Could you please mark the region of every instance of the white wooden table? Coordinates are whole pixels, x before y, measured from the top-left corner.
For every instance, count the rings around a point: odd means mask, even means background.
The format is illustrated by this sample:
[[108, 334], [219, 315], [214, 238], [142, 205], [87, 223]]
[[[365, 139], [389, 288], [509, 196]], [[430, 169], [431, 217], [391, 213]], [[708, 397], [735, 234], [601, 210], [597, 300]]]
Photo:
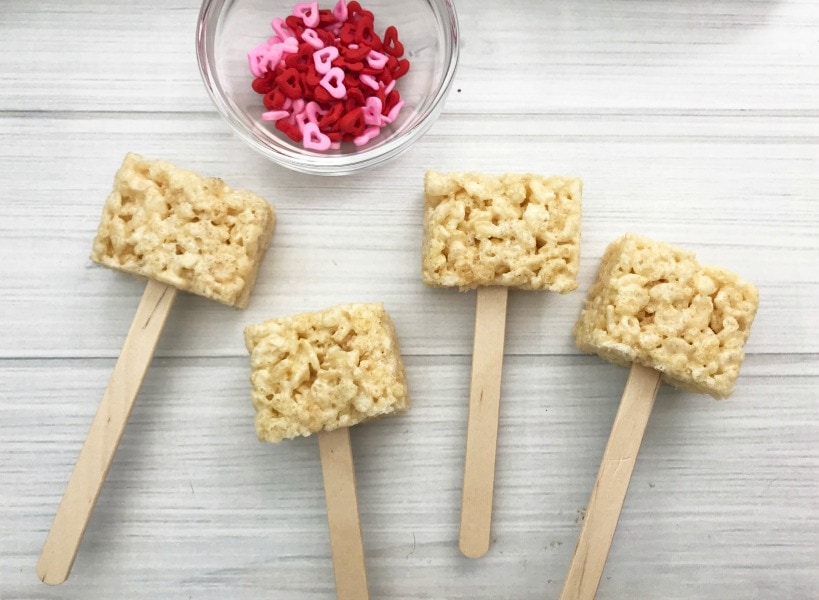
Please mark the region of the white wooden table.
[[[307, 177], [273, 166], [244, 146], [217, 116], [198, 77], [193, 49], [196, 2], [5, 0], [0, 6], [0, 475], [0, 598], [267, 598], [298, 600], [333, 598], [334, 587], [316, 439], [267, 446], [255, 440], [242, 328], [246, 323], [351, 301], [384, 301], [398, 326], [414, 401], [412, 412], [352, 430], [372, 598], [493, 599], [557, 598], [627, 371], [575, 351], [570, 331], [605, 244], [629, 230], [694, 249], [702, 260], [730, 268], [758, 284], [762, 301], [734, 398], [722, 403], [663, 387], [646, 437], [598, 595], [602, 599], [816, 599], [819, 595], [819, 4], [812, 0], [460, 2], [462, 49], [459, 73], [444, 113], [425, 138], [399, 160], [366, 175], [337, 179]], [[277, 206], [280, 221], [248, 311], [235, 311], [198, 297], [180, 295], [67, 584], [50, 589], [35, 577], [35, 562], [141, 293], [141, 283], [90, 264], [90, 245], [115, 168], [128, 150], [171, 161], [261, 193]], [[510, 296], [492, 548], [482, 561], [461, 558], [456, 545], [475, 295], [426, 288], [419, 282], [423, 175], [425, 168], [577, 174], [585, 180], [580, 291], [568, 296], [515, 292]]]

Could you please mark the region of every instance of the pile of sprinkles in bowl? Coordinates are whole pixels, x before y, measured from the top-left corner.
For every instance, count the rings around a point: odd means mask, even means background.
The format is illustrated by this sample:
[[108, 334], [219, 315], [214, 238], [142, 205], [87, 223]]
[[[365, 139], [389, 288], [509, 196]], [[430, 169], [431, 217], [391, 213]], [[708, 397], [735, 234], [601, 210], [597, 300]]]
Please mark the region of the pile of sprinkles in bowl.
[[306, 149], [324, 151], [341, 148], [341, 142], [350, 142], [361, 147], [379, 135], [381, 128], [395, 121], [404, 104], [395, 88], [396, 81], [408, 72], [411, 63], [403, 57], [404, 49], [395, 26], [387, 27], [382, 38], [374, 31], [374, 13], [363, 9], [357, 1], [338, 0], [333, 9], [319, 9], [317, 2], [295, 4], [292, 13], [284, 19], [274, 18], [271, 24], [276, 35], [248, 52], [249, 69], [255, 78], [252, 83], [253, 90], [262, 95], [265, 109], [261, 119], [275, 122], [276, 128]]

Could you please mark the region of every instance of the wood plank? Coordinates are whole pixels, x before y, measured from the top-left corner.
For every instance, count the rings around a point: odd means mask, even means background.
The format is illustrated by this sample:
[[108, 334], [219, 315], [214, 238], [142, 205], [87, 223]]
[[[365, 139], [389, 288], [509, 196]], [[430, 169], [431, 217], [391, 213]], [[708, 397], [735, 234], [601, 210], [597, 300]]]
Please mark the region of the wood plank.
[[177, 293], [177, 289], [171, 285], [149, 280], [99, 406], [75, 464], [37, 564], [37, 575], [48, 585], [60, 585], [68, 578], [89, 521], [143, 382]]
[[[111, 360], [1, 361], [0, 438], [4, 439], [0, 565], [3, 597], [72, 598], [121, 595], [157, 597], [171, 589], [180, 596], [218, 597], [228, 588], [234, 598], [253, 598], [262, 593], [301, 600], [333, 596], [333, 582], [320, 466], [314, 438], [271, 446], [255, 441], [249, 395], [247, 359], [155, 359], [92, 519], [70, 581], [56, 590], [41, 585], [34, 572], [36, 557], [111, 366]], [[470, 360], [466, 357], [408, 357], [407, 365], [415, 406], [408, 414], [353, 428], [361, 516], [372, 597], [447, 598], [535, 598], [558, 595], [627, 372], [592, 357], [507, 357], [504, 373], [505, 406], [500, 425], [493, 547], [480, 562], [461, 557], [456, 544]], [[809, 598], [816, 584], [814, 553], [819, 526], [815, 508], [818, 457], [815, 390], [819, 357], [751, 356], [734, 399], [720, 402], [663, 387], [649, 425], [598, 597], [647, 596], [720, 598], [784, 592], [790, 597]], [[787, 403], [774, 400], [784, 384], [791, 390]]]
[[[635, 107], [646, 109], [816, 109], [819, 90], [815, 77], [819, 64], [819, 55], [815, 51], [815, 32], [819, 23], [813, 3], [807, 1], [771, 2], [732, 0], [714, 5], [679, 6], [658, 0], [631, 0], [615, 3], [566, 3], [545, 7], [537, 0], [522, 0], [511, 6], [500, 3], [460, 7], [462, 55], [455, 88], [448, 111], [481, 114], [496, 101], [502, 101], [505, 112], [522, 113], [577, 106], [598, 108]], [[69, 12], [60, 2], [11, 2], [0, 25], [0, 76], [11, 85], [0, 96], [0, 110], [171, 112], [213, 110], [200, 81], [193, 50], [198, 4], [173, 2], [159, 11], [154, 3], [113, 0], [100, 12], [93, 3], [75, 3]], [[20, 69], [20, 48], [26, 48], [26, 69]], [[390, 5], [386, 0], [371, 0], [366, 6]], [[54, 86], [60, 88], [60, 103], [54, 102]], [[56, 56], [64, 68], [53, 69]], [[268, 28], [260, 25], [260, 37]], [[77, 44], [77, 35], [87, 43]]]
[[[819, 162], [819, 5], [813, 0], [733, 0], [677, 4], [666, 1], [459, 3], [462, 55], [456, 79], [440, 120], [402, 159], [364, 175], [337, 179], [314, 178], [277, 168], [245, 147], [218, 117], [200, 81], [193, 49], [198, 3], [115, 0], [100, 3], [6, 0], [0, 20], [0, 329], [0, 598], [76, 599], [125, 597], [236, 598], [326, 599], [335, 593], [320, 466], [313, 438], [272, 446], [255, 441], [242, 327], [246, 323], [350, 301], [384, 301], [397, 324], [415, 408], [406, 415], [352, 429], [363, 536], [372, 597], [413, 599], [556, 598], [559, 594], [627, 371], [576, 353], [570, 331], [606, 243], [629, 229], [690, 248], [705, 262], [724, 265], [758, 284], [762, 300], [735, 397], [722, 403], [663, 387], [656, 401], [597, 599], [812, 598], [819, 587], [817, 548], [819, 329]], [[181, 294], [97, 506], [71, 579], [57, 590], [40, 584], [33, 566], [139, 298], [143, 284], [94, 266], [87, 259], [102, 203], [125, 151], [167, 159], [264, 194], [278, 207], [279, 225], [248, 311], [235, 311]], [[469, 294], [424, 288], [420, 283], [421, 177], [427, 169], [573, 173], [585, 179], [580, 291], [568, 296], [513, 291], [509, 298], [491, 550], [478, 563], [462, 557], [456, 548], [475, 298]], [[404, 3], [368, 0], [367, 5], [402, 11]]]
[[[224, 178], [232, 185], [256, 190], [277, 205], [279, 220], [248, 311], [239, 313], [196, 297], [180, 296], [178, 313], [158, 351], [160, 356], [242, 356], [241, 329], [245, 323], [351, 301], [384, 301], [395, 316], [405, 354], [470, 354], [473, 304], [467, 294], [426, 288], [420, 284], [421, 182], [424, 169], [507, 169], [580, 174], [585, 179], [580, 291], [566, 295], [511, 292], [506, 352], [514, 354], [565, 354], [575, 352], [570, 332], [606, 244], [629, 229], [695, 250], [702, 261], [732, 269], [759, 285], [762, 302], [747, 351], [819, 353], [819, 338], [806, 326], [782, 335], [782, 324], [802, 320], [819, 306], [819, 253], [816, 249], [819, 209], [812, 192], [819, 184], [815, 160], [818, 122], [803, 116], [750, 118], [747, 132], [741, 118], [684, 116], [666, 119], [608, 116], [589, 126], [588, 115], [575, 115], [567, 125], [560, 115], [505, 119], [512, 137], [493, 124], [478, 144], [479, 122], [446, 117], [403, 159], [377, 171], [390, 185], [389, 196], [363, 176], [346, 179], [342, 194], [335, 179], [311, 178], [271, 166], [220, 131], [221, 124], [212, 117], [192, 115], [183, 119], [154, 116], [125, 118], [98, 116], [34, 119], [11, 117], [0, 119], [0, 184], [9, 196], [0, 206], [0, 256], [6, 257], [0, 303], [7, 307], [5, 335], [0, 338], [0, 356], [116, 356], [141, 290], [140, 283], [90, 264], [88, 255], [104, 197], [123, 154], [131, 148]], [[555, 136], [526, 135], [527, 127], [539, 134], [554, 126]], [[51, 165], [48, 177], [34, 175], [43, 163]], [[575, 126], [583, 136], [561, 140]], [[57, 143], [48, 140], [47, 132], [59, 132]], [[14, 151], [25, 142], [26, 154]]]

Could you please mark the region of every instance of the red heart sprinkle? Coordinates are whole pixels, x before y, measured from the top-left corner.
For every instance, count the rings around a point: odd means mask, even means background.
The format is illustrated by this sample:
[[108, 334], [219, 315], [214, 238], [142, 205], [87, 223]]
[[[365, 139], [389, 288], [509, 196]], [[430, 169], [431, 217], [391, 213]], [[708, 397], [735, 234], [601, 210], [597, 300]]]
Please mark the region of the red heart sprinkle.
[[396, 26], [389, 26], [385, 32], [383, 40], [383, 51], [388, 54], [397, 58], [400, 58], [404, 52], [404, 46], [398, 39]]

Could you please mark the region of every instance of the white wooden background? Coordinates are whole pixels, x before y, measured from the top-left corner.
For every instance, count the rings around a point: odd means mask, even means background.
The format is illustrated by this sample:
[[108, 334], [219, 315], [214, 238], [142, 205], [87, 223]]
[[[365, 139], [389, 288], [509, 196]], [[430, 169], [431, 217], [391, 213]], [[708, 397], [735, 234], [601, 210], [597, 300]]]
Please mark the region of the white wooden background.
[[[693, 249], [703, 261], [730, 267], [758, 285], [762, 301], [735, 396], [723, 403], [663, 388], [650, 424], [598, 596], [602, 599], [817, 599], [819, 592], [819, 5], [815, 0], [571, 0], [459, 1], [462, 41], [460, 70], [444, 113], [424, 139], [398, 161], [369, 174], [341, 179], [314, 178], [277, 168], [243, 146], [214, 112], [198, 76], [194, 56], [195, 0], [1, 1], [0, 6], [0, 517], [0, 598], [332, 599], [333, 580], [316, 439], [267, 446], [255, 440], [242, 326], [250, 322], [351, 301], [384, 301], [397, 323], [415, 405], [408, 415], [359, 427], [352, 431], [370, 584], [373, 598], [484, 599], [557, 598], [627, 372], [576, 352], [569, 332], [605, 244], [630, 229]], [[194, 296], [179, 297], [68, 582], [57, 589], [40, 584], [33, 566], [142, 291], [139, 283], [89, 263], [90, 243], [115, 169], [128, 150], [167, 159], [261, 193], [278, 206], [279, 224], [249, 309], [241, 313]], [[568, 296], [515, 292], [510, 297], [492, 548], [482, 561], [462, 559], [456, 546], [475, 294], [425, 289], [419, 281], [423, 172], [425, 168], [577, 174], [585, 180], [580, 291]]]

